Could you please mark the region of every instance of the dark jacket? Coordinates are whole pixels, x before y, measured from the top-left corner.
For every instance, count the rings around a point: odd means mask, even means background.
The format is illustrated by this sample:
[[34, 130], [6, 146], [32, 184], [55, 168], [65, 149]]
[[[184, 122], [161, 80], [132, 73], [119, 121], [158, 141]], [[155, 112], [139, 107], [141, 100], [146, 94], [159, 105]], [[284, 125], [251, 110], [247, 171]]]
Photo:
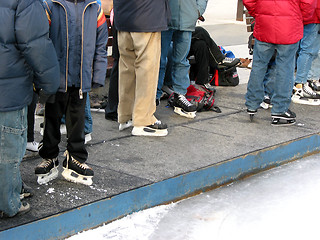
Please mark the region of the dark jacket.
[[118, 31], [133, 32], [159, 32], [167, 29], [170, 14], [167, 0], [114, 0], [113, 2], [115, 23], [116, 28]]
[[0, 21], [1, 25], [0, 30], [0, 111], [12, 111], [21, 109], [31, 103], [33, 92], [33, 81], [36, 88], [40, 88], [49, 94], [55, 94], [59, 85], [59, 69], [56, 54], [53, 46], [48, 34], [49, 28], [45, 12], [39, 1], [31, 0], [4, 0], [0, 2]]
[[[80, 96], [81, 98], [82, 92], [90, 92], [92, 84], [104, 85], [105, 81], [107, 66], [107, 54], [106, 45], [108, 38], [108, 36], [106, 20], [100, 5], [95, 0], [85, 0], [85, 5], [82, 16], [78, 16], [81, 20], [82, 26], [81, 32], [83, 33], [81, 39], [80, 71], [79, 76]], [[44, 0], [44, 4], [50, 24], [50, 37], [52, 40], [55, 47], [60, 65], [60, 83], [59, 92], [66, 92], [68, 87], [72, 87], [72, 82], [68, 80], [68, 68], [72, 67], [68, 61], [69, 55], [69, 45], [74, 43], [69, 41], [68, 29], [74, 27], [68, 20], [68, 15], [71, 14], [66, 5], [65, 0]]]

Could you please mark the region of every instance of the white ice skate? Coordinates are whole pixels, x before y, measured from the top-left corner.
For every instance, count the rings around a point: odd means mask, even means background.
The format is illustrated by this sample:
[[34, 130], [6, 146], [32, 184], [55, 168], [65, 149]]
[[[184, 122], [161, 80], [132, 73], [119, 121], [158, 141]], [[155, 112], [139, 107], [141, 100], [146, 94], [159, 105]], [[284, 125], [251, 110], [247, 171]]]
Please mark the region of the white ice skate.
[[66, 156], [66, 158], [63, 163], [63, 169], [62, 175], [66, 180], [71, 182], [78, 183], [86, 185], [92, 185], [92, 178], [94, 174], [93, 170], [87, 165], [85, 163], [81, 163], [75, 159], [66, 151], [64, 155]]
[[52, 158], [54, 159], [43, 159], [41, 163], [35, 168], [35, 174], [36, 174], [38, 178], [37, 181], [39, 185], [45, 184], [57, 178], [58, 176], [58, 167], [59, 163], [57, 158]]
[[184, 95], [180, 94], [174, 93], [174, 98], [173, 102], [174, 112], [184, 117], [193, 119], [194, 118], [196, 117], [196, 105], [192, 104], [186, 99]]
[[292, 99], [292, 102], [300, 104], [310, 105], [317, 106], [315, 105], [320, 105], [320, 95], [313, 91], [308, 84], [308, 83], [302, 85], [301, 87], [302, 84], [298, 84], [298, 85], [294, 87], [293, 92], [294, 90], [294, 93], [291, 99]]
[[181, 116], [192, 119], [196, 117], [196, 111], [192, 112], [187, 112], [183, 110], [184, 109], [178, 107], [174, 107], [174, 112], [180, 115]]

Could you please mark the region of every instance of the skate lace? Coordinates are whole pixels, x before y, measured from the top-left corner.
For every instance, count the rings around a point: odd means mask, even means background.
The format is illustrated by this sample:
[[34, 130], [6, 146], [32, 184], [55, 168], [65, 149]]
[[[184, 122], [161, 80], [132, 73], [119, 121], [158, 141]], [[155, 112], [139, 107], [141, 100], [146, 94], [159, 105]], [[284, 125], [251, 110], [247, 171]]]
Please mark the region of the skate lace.
[[316, 96], [317, 95], [310, 87], [305, 84], [303, 86], [303, 91], [308, 94], [312, 96]]
[[[89, 169], [91, 168], [86, 164], [84, 163], [80, 163], [78, 160], [74, 159], [71, 155], [71, 160], [75, 165], [84, 170]], [[68, 151], [66, 150], [64, 154], [65, 157], [66, 155], [67, 161], [67, 165], [66, 167], [68, 168], [69, 161], [70, 155]]]
[[187, 106], [188, 107], [193, 105], [186, 99], [184, 95], [180, 95], [179, 98], [179, 99], [182, 103], [183, 104]]
[[54, 166], [55, 164], [55, 163], [54, 159], [44, 159], [40, 164], [39, 166], [45, 168], [47, 168], [53, 161]]

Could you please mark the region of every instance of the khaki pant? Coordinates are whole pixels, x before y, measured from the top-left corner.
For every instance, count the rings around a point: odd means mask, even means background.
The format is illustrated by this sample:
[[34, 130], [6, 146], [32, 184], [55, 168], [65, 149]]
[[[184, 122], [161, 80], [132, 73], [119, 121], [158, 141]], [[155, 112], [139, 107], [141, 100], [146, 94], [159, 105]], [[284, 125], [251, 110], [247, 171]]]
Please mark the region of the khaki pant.
[[161, 33], [159, 32], [150, 33], [138, 32], [122, 32], [118, 31], [118, 43], [120, 55], [119, 62], [119, 94], [118, 117], [118, 123], [124, 123], [132, 119], [134, 126], [145, 126], [153, 124], [157, 120], [154, 115], [156, 108], [155, 102], [160, 63], [161, 45]]

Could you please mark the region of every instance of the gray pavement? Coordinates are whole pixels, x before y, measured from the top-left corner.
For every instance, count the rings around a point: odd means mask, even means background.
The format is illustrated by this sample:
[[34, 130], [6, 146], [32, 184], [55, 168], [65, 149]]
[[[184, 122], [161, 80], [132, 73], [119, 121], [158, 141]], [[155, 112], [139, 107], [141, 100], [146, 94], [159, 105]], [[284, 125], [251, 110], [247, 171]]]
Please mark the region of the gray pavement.
[[[266, 157], [260, 154], [277, 149], [282, 159], [288, 161], [319, 150], [319, 137], [320, 133], [319, 122], [320, 116], [319, 107], [292, 104], [292, 110], [297, 113], [297, 124], [289, 127], [275, 127], [271, 126], [270, 110], [260, 110], [256, 116], [254, 122], [250, 122], [244, 106], [244, 97], [248, 75], [248, 71], [239, 69], [240, 78], [243, 83], [235, 87], [217, 87], [216, 104], [221, 108], [222, 114], [211, 111], [197, 113], [196, 119], [187, 119], [175, 114], [171, 108], [166, 107], [166, 101], [161, 102], [157, 109], [156, 116], [168, 125], [169, 136], [159, 138], [131, 136], [130, 129], [119, 132], [117, 123], [104, 119], [104, 113], [92, 112], [93, 120], [93, 139], [88, 146], [89, 157], [88, 164], [95, 170], [94, 183], [90, 187], [67, 182], [60, 176], [55, 180], [46, 185], [38, 185], [34, 173], [35, 166], [40, 162], [40, 158], [36, 155], [28, 153], [28, 157], [21, 164], [22, 179], [33, 189], [34, 196], [26, 200], [31, 204], [32, 208], [30, 212], [23, 216], [5, 220], [0, 220], [0, 239], [11, 231], [17, 236], [15, 229], [31, 229], [24, 239], [32, 239], [32, 225], [50, 228], [46, 221], [53, 221], [59, 219], [59, 227], [56, 231], [56, 236], [48, 235], [52, 238], [60, 238], [94, 226], [87, 222], [72, 231], [63, 231], [68, 219], [63, 217], [90, 206], [118, 199], [122, 196], [127, 196], [124, 202], [119, 203], [123, 207], [128, 209], [122, 211], [116, 203], [109, 206], [105, 218], [106, 222], [122, 216], [127, 213], [183, 197], [202, 189], [190, 187], [194, 181], [187, 182], [190, 173], [201, 174], [201, 170], [222, 167], [224, 163], [236, 162], [252, 154], [258, 157], [253, 160], [258, 167], [248, 169], [243, 165], [239, 166], [236, 176], [232, 175], [229, 169], [225, 168], [219, 181], [204, 184], [205, 188], [215, 185], [223, 184], [237, 178], [269, 167], [265, 161]], [[163, 189], [171, 185], [160, 184], [179, 179], [182, 175], [182, 179], [176, 189], [186, 188], [186, 192], [176, 195], [174, 188]], [[243, 28], [244, 25], [224, 24], [212, 26], [212, 29], [221, 29]], [[153, 190], [158, 187], [157, 201], [148, 199], [151, 193], [141, 191], [149, 187]], [[62, 155], [65, 148], [66, 139], [64, 135], [61, 144], [60, 165], [64, 159]], [[314, 147], [305, 147], [304, 140], [308, 141], [310, 137], [314, 136]], [[234, 46], [238, 45], [245, 49], [246, 43], [242, 40], [229, 43]], [[152, 203], [139, 205], [140, 197]], [[290, 144], [298, 141], [298, 146], [287, 149]], [[236, 38], [239, 32], [232, 30], [234, 35], [227, 38]], [[41, 139], [40, 132], [36, 132], [36, 141]], [[301, 153], [299, 145], [307, 149]], [[50, 238], [41, 232], [43, 239]], [[281, 163], [272, 162], [270, 167]], [[89, 212], [89, 217], [95, 213]], [[171, 195], [167, 198], [161, 196]]]

